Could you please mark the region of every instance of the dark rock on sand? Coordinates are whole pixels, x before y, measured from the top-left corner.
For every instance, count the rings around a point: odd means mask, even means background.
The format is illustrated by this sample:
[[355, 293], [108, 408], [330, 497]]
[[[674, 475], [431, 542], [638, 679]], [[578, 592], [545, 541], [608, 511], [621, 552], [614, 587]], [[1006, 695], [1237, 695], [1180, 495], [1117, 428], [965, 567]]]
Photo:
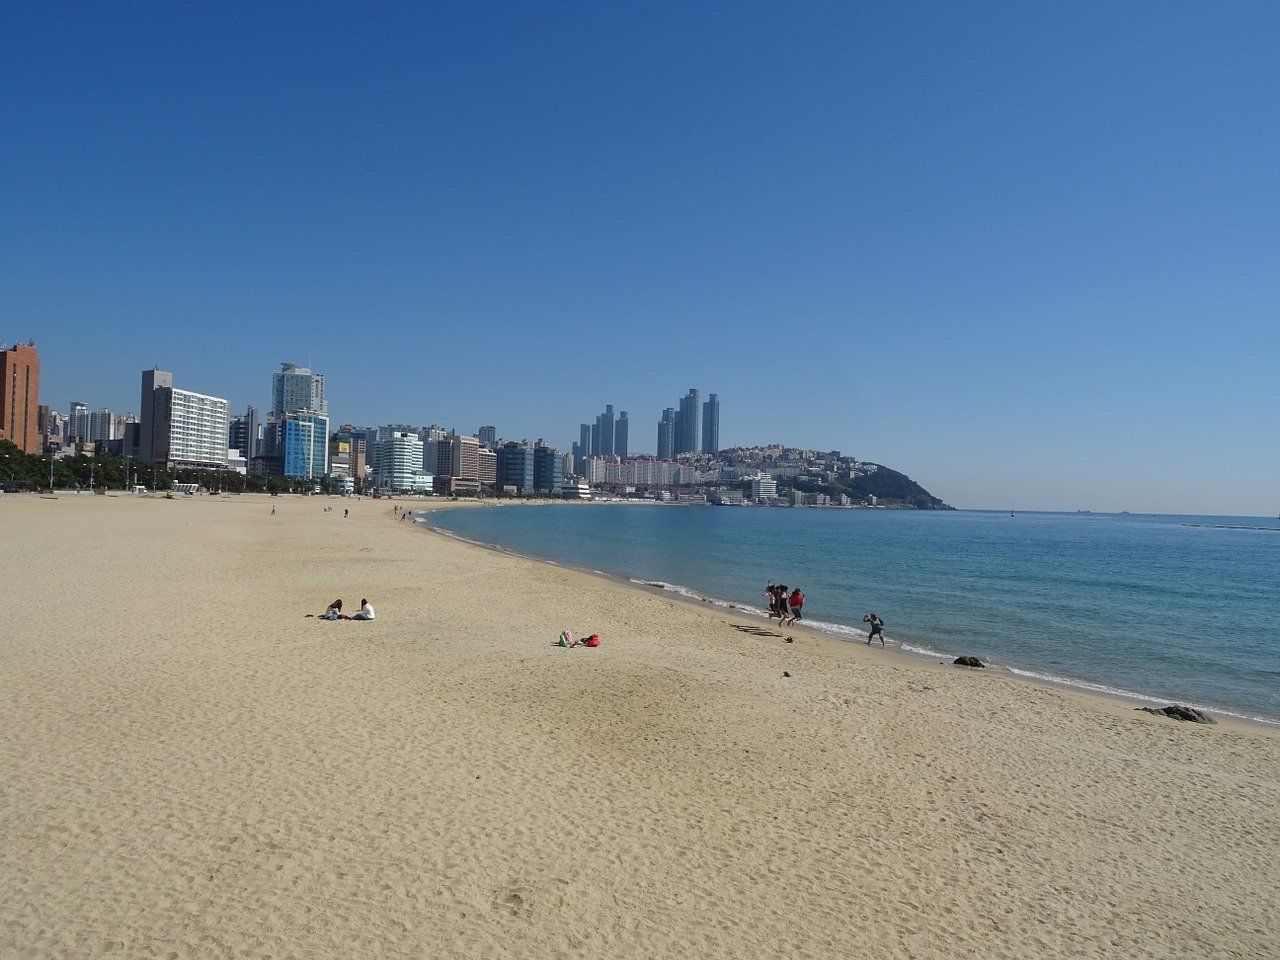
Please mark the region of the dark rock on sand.
[[788, 671], [784, 671], [783, 676], [785, 678], [790, 678], [791, 676], [792, 675]]
[[1166, 716], [1180, 721], [1204, 724], [1215, 724], [1216, 722], [1212, 717], [1197, 709], [1182, 705], [1170, 705], [1161, 708], [1147, 707], [1136, 708], [1140, 711], [1162, 716]]
[[985, 668], [985, 664], [976, 657], [968, 656], [960, 656], [953, 661], [954, 665], [976, 668]]

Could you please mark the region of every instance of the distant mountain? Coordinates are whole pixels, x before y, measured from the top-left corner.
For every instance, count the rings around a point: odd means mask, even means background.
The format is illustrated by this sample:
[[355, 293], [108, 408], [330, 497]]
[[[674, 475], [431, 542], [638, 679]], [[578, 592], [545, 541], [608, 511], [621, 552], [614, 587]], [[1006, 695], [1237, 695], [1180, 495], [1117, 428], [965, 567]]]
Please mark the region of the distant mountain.
[[804, 492], [824, 493], [830, 495], [845, 494], [858, 503], [865, 503], [875, 496], [877, 505], [896, 508], [931, 510], [949, 510], [954, 508], [933, 495], [906, 475], [879, 464], [867, 463], [863, 466], [875, 468], [867, 473], [850, 478], [836, 481], [819, 481], [811, 478], [797, 477], [790, 481], [779, 480], [779, 486], [787, 485]]

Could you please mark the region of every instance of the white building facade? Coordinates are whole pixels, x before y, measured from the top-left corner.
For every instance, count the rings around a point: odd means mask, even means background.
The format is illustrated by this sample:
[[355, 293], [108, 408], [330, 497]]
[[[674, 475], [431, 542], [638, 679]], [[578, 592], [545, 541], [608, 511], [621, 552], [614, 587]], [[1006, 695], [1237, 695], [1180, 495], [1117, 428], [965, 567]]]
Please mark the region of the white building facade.
[[775, 479], [768, 474], [760, 474], [752, 480], [752, 498], [758, 501], [764, 499], [775, 499], [777, 496], [777, 484]]
[[172, 466], [226, 469], [228, 460], [228, 445], [229, 403], [225, 399], [172, 387], [162, 388], [162, 405], [167, 408], [168, 443], [167, 452], [163, 459]]
[[377, 455], [373, 473], [374, 486], [389, 492], [431, 493], [433, 485], [433, 476], [423, 471], [423, 441], [414, 433], [395, 431], [376, 442]]

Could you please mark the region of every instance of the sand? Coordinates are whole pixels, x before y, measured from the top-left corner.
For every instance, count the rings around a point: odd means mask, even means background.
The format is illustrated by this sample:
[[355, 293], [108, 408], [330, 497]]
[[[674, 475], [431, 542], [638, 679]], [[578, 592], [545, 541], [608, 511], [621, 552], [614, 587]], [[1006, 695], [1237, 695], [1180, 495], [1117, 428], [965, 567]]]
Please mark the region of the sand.
[[[0, 957], [339, 958], [567, 957], [1274, 958], [1280, 951], [1280, 738], [1270, 731], [1225, 724], [1207, 729], [1135, 712], [1129, 705], [870, 651], [795, 629], [795, 644], [734, 629], [747, 620], [576, 572], [485, 550], [394, 521], [389, 504], [300, 498], [206, 497], [175, 500], [62, 495], [58, 500], [0, 496], [0, 579], [7, 616], [0, 637]], [[304, 619], [336, 597], [372, 600], [379, 618], [368, 624]], [[604, 633], [599, 650], [553, 647], [561, 627]]]

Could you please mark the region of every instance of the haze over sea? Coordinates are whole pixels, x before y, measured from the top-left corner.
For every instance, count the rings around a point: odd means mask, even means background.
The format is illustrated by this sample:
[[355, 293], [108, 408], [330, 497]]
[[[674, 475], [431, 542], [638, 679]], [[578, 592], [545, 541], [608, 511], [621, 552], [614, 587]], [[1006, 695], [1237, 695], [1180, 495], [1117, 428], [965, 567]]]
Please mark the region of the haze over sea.
[[[838, 635], [862, 641], [862, 614], [875, 611], [885, 620], [891, 643], [919, 653], [975, 655], [1025, 676], [1067, 682], [1097, 690], [1186, 703], [1251, 717], [1280, 719], [1280, 519], [1229, 517], [1024, 513], [676, 507], [605, 504], [449, 510], [431, 515], [428, 522], [457, 535], [537, 557], [649, 582], [759, 609], [764, 585], [771, 580], [804, 588], [806, 621]], [[697, 643], [697, 637], [672, 637], [672, 643]], [[547, 624], [549, 636], [563, 625]]]

